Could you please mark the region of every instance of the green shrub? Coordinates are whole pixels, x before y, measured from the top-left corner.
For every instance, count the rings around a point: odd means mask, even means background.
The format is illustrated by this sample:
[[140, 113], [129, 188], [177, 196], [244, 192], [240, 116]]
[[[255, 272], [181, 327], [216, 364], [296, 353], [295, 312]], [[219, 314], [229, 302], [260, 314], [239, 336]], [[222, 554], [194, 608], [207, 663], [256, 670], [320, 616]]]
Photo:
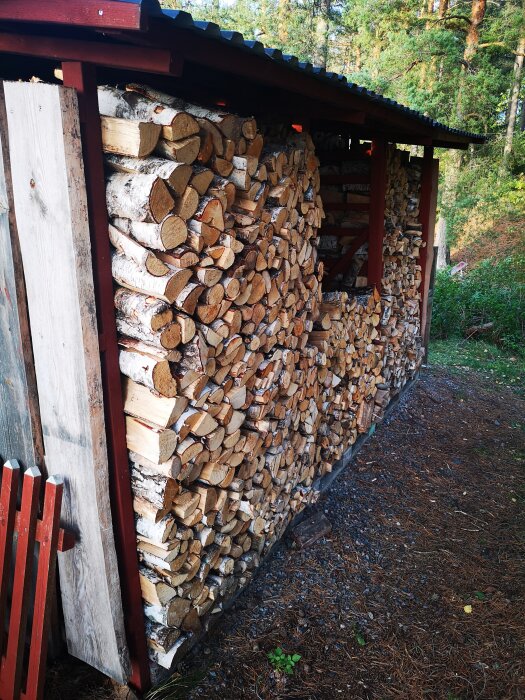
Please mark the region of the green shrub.
[[487, 259], [461, 277], [451, 276], [449, 270], [440, 271], [437, 276], [434, 292], [433, 311], [431, 331], [433, 338], [441, 339], [464, 336], [467, 329], [473, 326], [492, 322], [494, 326], [490, 333], [484, 336], [507, 350], [525, 355], [525, 256], [519, 255], [497, 260]]

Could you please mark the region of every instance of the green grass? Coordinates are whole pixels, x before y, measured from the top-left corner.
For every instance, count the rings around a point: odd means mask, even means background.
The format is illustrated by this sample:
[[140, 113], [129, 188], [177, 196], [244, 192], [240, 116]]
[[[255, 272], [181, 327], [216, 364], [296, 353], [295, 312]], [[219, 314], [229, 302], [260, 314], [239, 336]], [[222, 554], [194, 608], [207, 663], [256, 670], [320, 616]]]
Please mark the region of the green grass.
[[521, 394], [525, 394], [525, 358], [519, 356], [503, 350], [495, 345], [482, 341], [467, 340], [458, 338], [450, 338], [445, 340], [432, 340], [429, 349], [429, 365], [445, 367], [457, 370], [466, 369], [476, 370], [481, 373], [484, 377], [493, 381], [494, 385], [506, 386], [515, 389]]

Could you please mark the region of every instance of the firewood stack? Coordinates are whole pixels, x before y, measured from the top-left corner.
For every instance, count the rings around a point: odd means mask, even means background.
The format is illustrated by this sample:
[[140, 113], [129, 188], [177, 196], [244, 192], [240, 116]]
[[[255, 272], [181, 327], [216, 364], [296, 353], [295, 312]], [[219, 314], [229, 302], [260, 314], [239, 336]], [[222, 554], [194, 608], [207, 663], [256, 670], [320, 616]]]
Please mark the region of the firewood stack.
[[318, 348], [319, 380], [322, 386], [320, 405], [321, 422], [318, 428], [316, 457], [317, 475], [322, 476], [332, 470], [332, 466], [343, 454], [346, 449], [356, 441], [358, 434], [367, 432], [371, 424], [374, 410], [374, 399], [377, 384], [382, 383], [383, 347], [378, 343], [381, 306], [380, 295], [375, 291], [361, 291], [350, 294], [344, 291], [323, 293], [323, 301], [311, 340]]
[[254, 120], [215, 110], [208, 110], [135, 83], [122, 90], [106, 86], [98, 88], [107, 168], [107, 195], [118, 332], [140, 568], [151, 659], [168, 668], [184, 639], [202, 628], [204, 615], [220, 612], [224, 600], [249, 581], [262, 556], [278, 538], [294, 514], [318, 496], [310, 487], [314, 477], [319, 395], [317, 348], [308, 341], [322, 301], [322, 265], [317, 265], [317, 233], [323, 213], [319, 192], [318, 162], [309, 135], [276, 131], [263, 138]]
[[[323, 150], [324, 160], [320, 167], [321, 183], [321, 197], [327, 211], [319, 248], [320, 255], [327, 263], [336, 262], [350, 249], [358, 232], [369, 225], [369, 214], [366, 208], [370, 201], [370, 158], [364, 155], [370, 144], [354, 146], [348, 151], [348, 141], [343, 142], [327, 134], [317, 133], [315, 137], [316, 148]], [[368, 242], [358, 247], [345, 271], [338, 273], [330, 279], [331, 287], [346, 288], [366, 285], [366, 273], [362, 273], [363, 264], [367, 259]], [[340, 158], [346, 148], [347, 156], [344, 160]], [[362, 206], [362, 211], [357, 211], [354, 205]]]
[[399, 392], [421, 364], [423, 353], [421, 346], [420, 303], [421, 267], [419, 263], [419, 256], [422, 243], [421, 228], [419, 221], [419, 197], [421, 182], [421, 165], [417, 159], [408, 158], [408, 153], [390, 148], [388, 155], [388, 178], [385, 213], [385, 233], [383, 249], [384, 268], [382, 284], [382, 297], [383, 309], [381, 327], [383, 341], [385, 345], [385, 383], [377, 399], [379, 415], [392, 396]]

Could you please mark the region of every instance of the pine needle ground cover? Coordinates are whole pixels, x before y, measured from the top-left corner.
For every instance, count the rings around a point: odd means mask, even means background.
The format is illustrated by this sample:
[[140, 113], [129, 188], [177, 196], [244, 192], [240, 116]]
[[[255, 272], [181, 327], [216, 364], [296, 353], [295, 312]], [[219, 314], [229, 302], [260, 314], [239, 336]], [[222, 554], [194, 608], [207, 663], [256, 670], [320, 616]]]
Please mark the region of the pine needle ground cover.
[[[329, 700], [339, 697], [355, 700], [388, 699], [490, 700], [525, 697], [525, 598], [523, 544], [525, 537], [525, 450], [525, 404], [512, 389], [485, 379], [478, 372], [428, 370], [393, 415], [366, 445], [354, 463], [337, 481], [321, 505], [332, 522], [332, 532], [307, 550], [297, 551], [281, 546], [247, 593], [226, 616], [219, 632], [194, 654], [181, 672], [189, 672], [204, 659], [208, 660], [205, 678], [189, 698], [218, 698]], [[292, 675], [276, 673], [266, 655], [277, 647], [302, 656]]]
[[[153, 700], [286, 700], [332, 700], [339, 697], [350, 700], [471, 700], [520, 699], [525, 697], [525, 567], [522, 560], [525, 537], [525, 403], [515, 390], [471, 370], [434, 368], [426, 372], [319, 504], [332, 523], [332, 532], [305, 550], [296, 551], [281, 542], [250, 587], [223, 618], [216, 632], [187, 658], [176, 677], [150, 695]], [[109, 681], [76, 661], [50, 672], [47, 697], [56, 700], [127, 697], [114, 692]], [[281, 672], [268, 658], [278, 647], [284, 655], [300, 657], [289, 673]]]

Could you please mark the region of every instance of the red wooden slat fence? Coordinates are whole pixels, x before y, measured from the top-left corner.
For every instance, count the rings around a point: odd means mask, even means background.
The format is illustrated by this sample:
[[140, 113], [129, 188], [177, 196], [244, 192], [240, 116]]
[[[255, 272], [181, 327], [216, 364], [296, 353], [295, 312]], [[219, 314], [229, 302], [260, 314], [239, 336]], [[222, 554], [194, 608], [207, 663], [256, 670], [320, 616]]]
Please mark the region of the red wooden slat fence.
[[[46, 481], [42, 519], [38, 519], [41, 474], [36, 466], [24, 472], [20, 512], [16, 509], [20, 475], [20, 469], [17, 461], [9, 461], [3, 467], [0, 497], [0, 628], [3, 632], [0, 636], [0, 700], [38, 700], [42, 697], [46, 664], [51, 596], [54, 589], [57, 551], [65, 551], [74, 546], [74, 538], [60, 527], [59, 521], [63, 487], [61, 479], [53, 476]], [[28, 661], [25, 665], [28, 619], [32, 589], [32, 574], [36, 542], [39, 546]], [[16, 552], [14, 572], [11, 577], [13, 548], [16, 541]], [[13, 582], [10, 607], [8, 601], [11, 578]]]

